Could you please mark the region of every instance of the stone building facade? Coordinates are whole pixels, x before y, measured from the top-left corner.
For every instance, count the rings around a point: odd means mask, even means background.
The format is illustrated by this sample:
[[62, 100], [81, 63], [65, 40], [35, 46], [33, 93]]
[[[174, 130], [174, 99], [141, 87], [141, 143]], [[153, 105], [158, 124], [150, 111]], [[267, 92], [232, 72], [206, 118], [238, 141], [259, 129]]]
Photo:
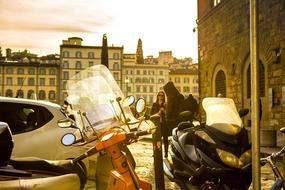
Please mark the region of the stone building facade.
[[[249, 0], [240, 1], [234, 0], [198, 0], [198, 18], [197, 20], [198, 28], [199, 66], [200, 92], [200, 99], [211, 96], [215, 96], [219, 93], [226, 97], [233, 98], [236, 104], [238, 109], [242, 107], [250, 107], [250, 54], [250, 7]], [[259, 7], [259, 88], [262, 107], [261, 128], [272, 128], [276, 130], [285, 126], [285, 34], [285, 1], [275, 0], [259, 0]], [[250, 126], [250, 113], [244, 120], [245, 125]]]

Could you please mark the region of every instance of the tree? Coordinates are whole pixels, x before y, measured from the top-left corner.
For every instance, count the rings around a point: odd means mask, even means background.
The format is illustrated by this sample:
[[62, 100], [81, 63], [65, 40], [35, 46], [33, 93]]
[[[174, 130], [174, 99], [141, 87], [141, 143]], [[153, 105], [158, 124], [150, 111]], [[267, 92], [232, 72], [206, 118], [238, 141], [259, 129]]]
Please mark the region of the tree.
[[107, 35], [105, 34], [104, 33], [102, 41], [102, 45], [101, 60], [101, 64], [105, 65], [108, 69], [109, 68], [108, 59], [108, 50], [107, 39]]

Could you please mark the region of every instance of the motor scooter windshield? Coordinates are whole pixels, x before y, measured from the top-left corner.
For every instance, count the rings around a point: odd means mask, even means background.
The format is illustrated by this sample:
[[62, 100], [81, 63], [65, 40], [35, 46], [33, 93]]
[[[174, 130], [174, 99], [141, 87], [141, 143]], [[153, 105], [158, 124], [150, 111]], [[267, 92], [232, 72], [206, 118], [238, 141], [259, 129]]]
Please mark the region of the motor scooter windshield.
[[212, 127], [227, 134], [231, 135], [235, 135], [239, 133], [242, 128], [243, 127], [241, 118], [240, 118], [233, 100], [229, 98], [218, 98], [210, 97], [212, 98], [207, 98], [203, 99], [202, 104], [203, 107], [206, 113], [206, 125], [210, 127]]
[[[72, 106], [76, 112], [80, 111], [82, 114], [84, 111], [92, 126], [97, 132], [101, 133], [115, 126], [121, 126], [124, 121], [124, 117], [122, 116], [122, 112], [116, 99], [119, 97], [124, 99], [124, 95], [112, 75], [110, 71], [105, 66], [101, 65], [96, 65], [85, 69], [81, 71], [71, 78], [67, 83], [67, 91], [68, 95], [67, 100]], [[133, 115], [128, 105], [121, 104], [122, 108], [127, 119], [128, 119], [132, 122], [138, 121]], [[77, 114], [76, 117], [76, 121], [86, 126], [90, 126], [86, 118]]]

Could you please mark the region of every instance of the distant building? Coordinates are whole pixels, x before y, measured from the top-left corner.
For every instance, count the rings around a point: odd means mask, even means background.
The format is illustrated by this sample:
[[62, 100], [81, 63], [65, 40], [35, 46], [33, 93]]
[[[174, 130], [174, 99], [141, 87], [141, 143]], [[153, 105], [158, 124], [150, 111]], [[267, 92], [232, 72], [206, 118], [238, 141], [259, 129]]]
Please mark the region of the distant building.
[[[60, 89], [61, 95], [60, 102], [63, 102], [67, 95], [66, 88], [67, 81], [73, 76], [80, 72], [82, 70], [88, 67], [95, 65], [101, 64], [101, 56], [102, 46], [86, 46], [82, 45], [82, 39], [77, 37], [72, 37], [62, 41], [64, 42], [60, 46], [60, 74], [61, 72], [60, 79]], [[108, 47], [109, 65], [109, 69], [113, 75], [119, 86], [121, 87], [122, 79], [121, 69], [122, 65], [123, 57], [123, 47], [116, 47], [112, 46]]]
[[173, 82], [175, 86], [179, 91], [182, 94], [186, 97], [190, 94], [191, 94], [198, 99], [199, 95], [198, 88], [198, 64], [193, 64], [186, 69], [186, 68], [170, 69], [169, 76], [169, 80]]
[[14, 97], [45, 100], [58, 103], [59, 101], [59, 64], [55, 63], [60, 59], [53, 60], [49, 60], [48, 63], [32, 62], [27, 58], [22, 61], [0, 61], [0, 87], [0, 96]]
[[161, 91], [163, 86], [169, 79], [169, 75], [168, 64], [159, 64], [158, 59], [151, 56], [149, 56], [145, 59], [143, 64], [137, 63], [136, 58], [136, 54], [124, 54], [123, 59], [122, 76], [123, 82], [122, 89], [125, 95], [133, 95], [137, 98], [143, 97], [146, 101], [147, 105], [151, 105], [155, 101], [156, 95], [160, 89]]

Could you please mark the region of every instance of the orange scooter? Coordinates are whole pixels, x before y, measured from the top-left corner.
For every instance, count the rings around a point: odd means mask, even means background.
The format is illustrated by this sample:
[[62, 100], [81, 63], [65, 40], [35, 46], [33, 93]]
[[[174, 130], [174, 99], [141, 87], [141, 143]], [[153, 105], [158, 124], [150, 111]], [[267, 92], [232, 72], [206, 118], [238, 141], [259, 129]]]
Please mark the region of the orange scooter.
[[[110, 174], [108, 186], [107, 190], [151, 190], [152, 188], [151, 184], [142, 180], [140, 180], [135, 171], [127, 156], [121, 150], [119, 145], [123, 143], [131, 142], [136, 139], [140, 136], [146, 135], [152, 132], [149, 130], [142, 131], [136, 132], [127, 132], [120, 128], [113, 128], [103, 134], [99, 137], [99, 141], [96, 144], [83, 154], [73, 160], [74, 164], [75, 163], [82, 160], [85, 158], [95, 154], [103, 150], [109, 153], [112, 159], [112, 163], [114, 169], [110, 171]], [[74, 136], [68, 134], [63, 137], [62, 141], [66, 146], [70, 142], [74, 141]]]

